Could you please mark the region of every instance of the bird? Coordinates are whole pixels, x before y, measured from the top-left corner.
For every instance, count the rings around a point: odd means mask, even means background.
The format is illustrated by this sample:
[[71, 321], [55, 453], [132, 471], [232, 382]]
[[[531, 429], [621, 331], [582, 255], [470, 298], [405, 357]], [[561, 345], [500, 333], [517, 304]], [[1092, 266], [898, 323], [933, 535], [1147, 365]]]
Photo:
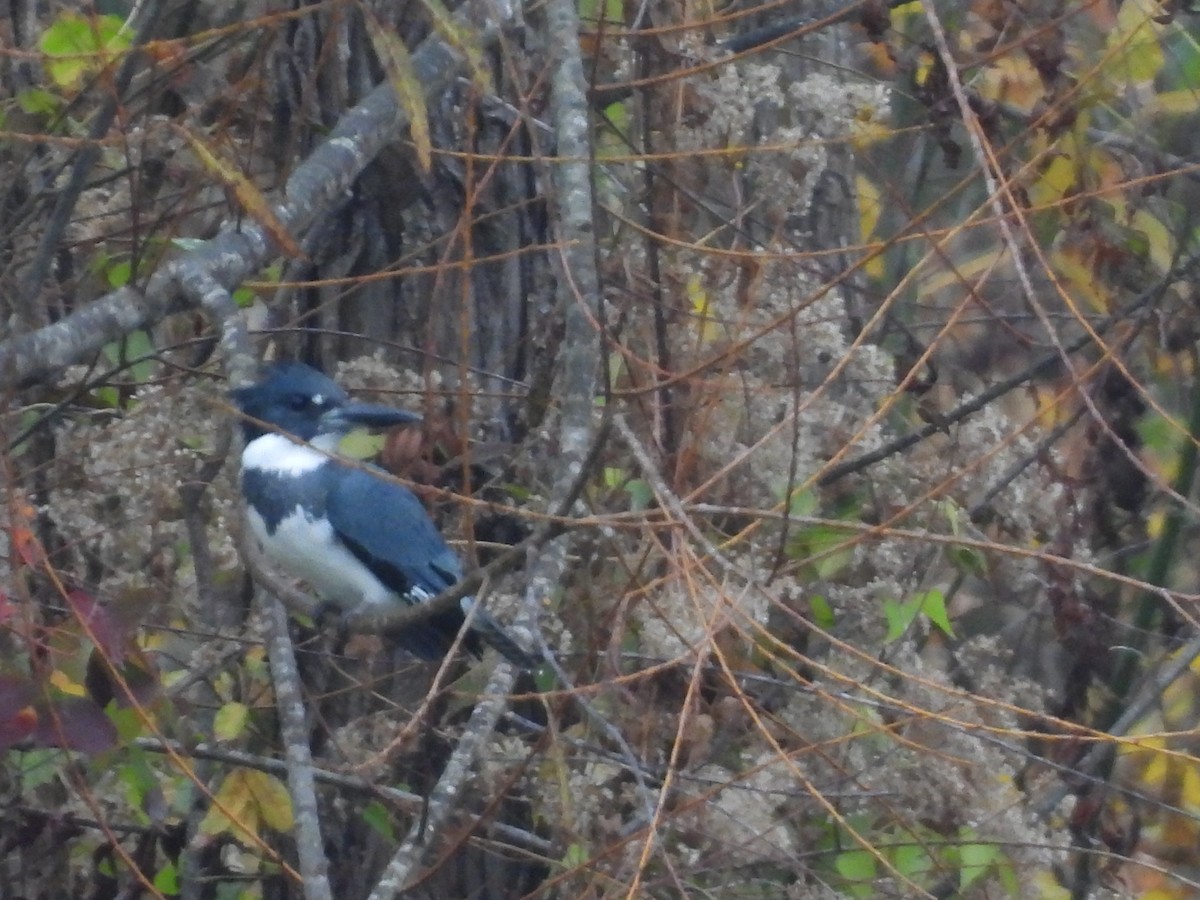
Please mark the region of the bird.
[[[357, 427], [384, 429], [422, 421], [420, 415], [387, 406], [356, 402], [331, 378], [302, 362], [273, 363], [257, 382], [230, 392], [242, 415], [241, 485], [248, 526], [267, 559], [283, 572], [307, 582], [325, 604], [346, 612], [412, 606], [427, 602], [462, 579], [462, 565], [415, 494], [376, 467], [350, 462], [335, 455], [340, 439]], [[473, 607], [475, 598], [467, 596], [455, 607], [397, 631], [393, 636], [399, 645], [421, 659], [433, 660], [445, 657]], [[462, 644], [477, 657], [487, 643], [520, 669], [534, 669], [537, 662], [484, 609], [475, 609]]]

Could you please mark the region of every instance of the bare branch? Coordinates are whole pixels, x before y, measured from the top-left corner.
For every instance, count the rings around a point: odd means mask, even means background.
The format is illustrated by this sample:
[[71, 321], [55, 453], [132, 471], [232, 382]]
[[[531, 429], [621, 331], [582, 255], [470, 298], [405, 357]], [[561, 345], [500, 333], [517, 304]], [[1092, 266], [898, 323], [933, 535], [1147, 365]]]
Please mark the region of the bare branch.
[[[0, 391], [26, 385], [72, 363], [136, 329], [155, 323], [172, 313], [197, 307], [201, 297], [181, 289], [181, 284], [201, 273], [228, 289], [236, 286], [263, 266], [276, 251], [264, 227], [249, 221], [227, 224], [216, 237], [197, 250], [163, 267], [150, 278], [143, 293], [127, 286], [100, 298], [49, 326], [0, 342]], [[329, 137], [294, 172], [285, 186], [284, 199], [273, 208], [276, 217], [294, 238], [303, 234], [320, 214], [340, 200], [375, 156], [402, 133], [408, 118], [398, 104], [390, 84], [384, 82], [343, 117]], [[413, 53], [413, 70], [430, 97], [438, 94], [454, 81], [463, 68], [460, 54], [435, 34], [431, 36]], [[516, 20], [517, 6], [505, 3], [469, 4], [456, 20], [473, 31], [480, 46], [494, 44], [502, 28]]]
[[294, 650], [289, 631], [286, 611], [279, 600], [262, 591], [257, 595], [266, 625], [266, 640], [287, 765], [287, 779], [295, 816], [295, 840], [306, 900], [332, 900], [333, 895], [328, 879], [328, 862], [324, 851], [304, 702]]

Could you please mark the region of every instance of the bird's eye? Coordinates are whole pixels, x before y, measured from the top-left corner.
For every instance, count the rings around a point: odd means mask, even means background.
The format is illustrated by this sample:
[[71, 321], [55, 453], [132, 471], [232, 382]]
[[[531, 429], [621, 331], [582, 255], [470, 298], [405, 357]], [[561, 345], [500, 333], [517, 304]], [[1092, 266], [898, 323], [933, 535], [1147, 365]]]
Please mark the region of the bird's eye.
[[287, 397], [286, 402], [289, 408], [295, 411], [304, 411], [311, 405], [312, 399], [309, 395], [297, 393]]

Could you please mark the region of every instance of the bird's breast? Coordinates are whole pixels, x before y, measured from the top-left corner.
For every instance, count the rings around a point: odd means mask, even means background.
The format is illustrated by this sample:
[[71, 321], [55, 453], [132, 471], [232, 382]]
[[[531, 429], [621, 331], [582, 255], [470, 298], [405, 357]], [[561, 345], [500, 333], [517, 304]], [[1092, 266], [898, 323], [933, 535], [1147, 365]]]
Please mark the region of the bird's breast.
[[247, 524], [271, 563], [286, 575], [304, 580], [325, 600], [346, 610], [364, 604], [396, 602], [396, 597], [340, 540], [326, 513], [328, 490], [337, 470], [326, 456], [277, 435], [265, 435], [248, 444], [243, 454], [242, 487], [247, 505]]
[[315, 518], [299, 504], [276, 521], [273, 528], [253, 505], [247, 507], [247, 523], [269, 560], [283, 573], [306, 581], [322, 599], [348, 611], [363, 604], [393, 603], [397, 599], [338, 539], [330, 523], [323, 518]]

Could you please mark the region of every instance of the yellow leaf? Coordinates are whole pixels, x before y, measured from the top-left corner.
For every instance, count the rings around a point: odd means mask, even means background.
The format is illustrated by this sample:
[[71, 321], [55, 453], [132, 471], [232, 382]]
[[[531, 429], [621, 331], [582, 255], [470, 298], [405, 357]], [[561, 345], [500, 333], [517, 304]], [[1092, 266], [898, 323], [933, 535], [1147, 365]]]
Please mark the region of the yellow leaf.
[[386, 435], [373, 434], [364, 429], [358, 429], [347, 434], [338, 444], [338, 453], [356, 460], [367, 460], [377, 456], [382, 452], [386, 444], [387, 439]]
[[1051, 262], [1055, 272], [1063, 283], [1063, 288], [1076, 299], [1082, 298], [1097, 312], [1105, 313], [1112, 308], [1111, 295], [1107, 286], [1097, 277], [1095, 272], [1080, 250], [1072, 246], [1056, 248], [1051, 255]]
[[689, 279], [686, 287], [686, 291], [691, 307], [693, 315], [697, 318], [699, 323], [698, 327], [699, 339], [702, 344], [706, 344], [717, 338], [720, 334], [718, 326], [713, 322], [710, 313], [710, 301], [700, 276], [694, 273]]
[[379, 20], [372, 16], [367, 28], [372, 44], [398, 100], [408, 114], [410, 133], [418, 161], [423, 171], [429, 172], [432, 162], [432, 148], [426, 104], [422, 85], [413, 68], [411, 56], [403, 41]]
[[[855, 176], [855, 181], [861, 240], [865, 244], [875, 236], [882, 210], [882, 195], [878, 186], [871, 180], [860, 174]], [[877, 255], [868, 261], [865, 267], [866, 274], [873, 278], [882, 278], [885, 273], [882, 255]]]
[[921, 51], [916, 58], [916, 65], [912, 75], [914, 84], [918, 87], [924, 87], [933, 71], [936, 61], [936, 57], [931, 53], [927, 51]]
[[205, 170], [219, 180], [233, 195], [240, 208], [263, 228], [284, 254], [292, 258], [302, 258], [305, 254], [276, 215], [273, 206], [265, 196], [235, 165], [224, 160], [198, 136], [184, 127], [176, 126], [176, 131], [182, 135]]
[[1055, 154], [1028, 190], [1030, 201], [1035, 207], [1055, 204], [1075, 188], [1077, 179], [1076, 166], [1074, 157], [1063, 154]]
[[890, 26], [897, 31], [903, 31], [910, 20], [920, 17], [923, 13], [922, 4], [914, 0], [914, 2], [904, 3], [893, 7], [889, 10]]
[[1167, 783], [1172, 767], [1170, 757], [1162, 753], [1151, 753], [1145, 758], [1138, 781], [1141, 786], [1152, 789], [1161, 788]]
[[49, 680], [52, 685], [65, 694], [81, 697], [86, 696], [86, 690], [84, 686], [73, 680], [65, 673], [61, 669], [56, 669], [51, 672]]
[[1060, 884], [1054, 873], [1048, 870], [1043, 870], [1034, 874], [1032, 884], [1036, 887], [1038, 900], [1070, 900], [1074, 896], [1071, 891]]
[[1007, 251], [1001, 247], [975, 256], [957, 265], [952, 269], [941, 271], [921, 280], [919, 289], [923, 298], [955, 285], [964, 285], [976, 276], [980, 276], [998, 266], [1007, 256]]
[[1182, 780], [1180, 787], [1180, 802], [1177, 804], [1190, 811], [1200, 810], [1200, 771], [1195, 763], [1187, 763], [1183, 765]]
[[981, 72], [980, 92], [984, 97], [1001, 102], [1026, 114], [1030, 114], [1045, 96], [1045, 83], [1027, 57], [1010, 55], [997, 58]]
[[214, 736], [221, 741], [228, 741], [234, 739], [242, 733], [248, 718], [249, 709], [246, 705], [239, 702], [231, 702], [223, 705], [214, 716]]
[[1166, 91], [1155, 94], [1142, 107], [1143, 111], [1151, 115], [1189, 115], [1195, 113], [1200, 107], [1200, 92], [1194, 89], [1181, 89], [1173, 91]]
[[253, 770], [246, 770], [246, 784], [256, 803], [261, 821], [269, 827], [277, 831], [287, 833], [293, 828], [294, 820], [290, 794], [282, 781], [276, 777], [264, 772]]
[[1105, 70], [1114, 77], [1138, 84], [1151, 83], [1162, 68], [1164, 61], [1161, 32], [1162, 28], [1151, 17], [1161, 14], [1157, 3], [1151, 3], [1144, 0], [1129, 0], [1120, 6], [1116, 26], [1109, 35], [1108, 46], [1114, 51]]
[[214, 803], [199, 825], [201, 834], [212, 836], [227, 832], [237, 835], [256, 837], [262, 824], [283, 833], [291, 831], [294, 821], [291, 799], [285, 786], [278, 778], [257, 770], [237, 767], [226, 776], [214, 797]]
[[1068, 420], [1075, 413], [1069, 401], [1060, 398], [1057, 391], [1046, 385], [1033, 386], [1037, 410], [1036, 414], [1038, 423], [1041, 427], [1049, 429]]
[[1147, 535], [1153, 539], [1158, 539], [1162, 534], [1166, 518], [1165, 510], [1157, 510], [1148, 517], [1147, 524]]
[[1160, 274], [1170, 271], [1175, 255], [1174, 238], [1166, 226], [1157, 218], [1144, 209], [1138, 209], [1132, 215], [1129, 224], [1133, 230], [1142, 232], [1147, 240], [1150, 260]]
[[893, 128], [872, 114], [856, 116], [851, 123], [850, 141], [855, 150], [864, 150], [880, 142], [891, 138], [895, 133]]
[[421, 0], [422, 4], [430, 15], [434, 28], [442, 38], [464, 58], [473, 83], [479, 93], [488, 93], [492, 92], [490, 73], [485, 63], [483, 49], [475, 34], [469, 30], [460, 27], [441, 0]]
[[245, 835], [257, 835], [259, 824], [256, 802], [247, 785], [247, 776], [254, 773], [248, 769], [236, 768], [226, 775], [214, 797], [214, 802], [199, 825], [200, 834], [215, 836], [226, 832]]

